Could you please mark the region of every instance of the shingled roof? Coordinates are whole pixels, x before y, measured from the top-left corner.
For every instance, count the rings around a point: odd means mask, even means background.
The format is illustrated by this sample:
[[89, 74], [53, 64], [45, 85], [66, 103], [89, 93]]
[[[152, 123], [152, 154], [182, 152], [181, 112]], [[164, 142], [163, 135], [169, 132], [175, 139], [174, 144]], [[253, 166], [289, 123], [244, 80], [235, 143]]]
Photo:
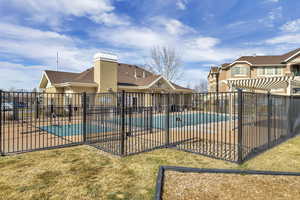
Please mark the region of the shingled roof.
[[[140, 67], [135, 65], [131, 65], [122, 63], [118, 63], [117, 78], [119, 87], [120, 86], [147, 86], [160, 77], [160, 75], [157, 75], [146, 70]], [[70, 82], [87, 83], [95, 83], [94, 80], [94, 68], [92, 67], [80, 73], [75, 73], [55, 71], [46, 70], [45, 72], [47, 76], [52, 84], [58, 84]], [[190, 88], [185, 88], [181, 86], [171, 83], [176, 89], [188, 89]]]
[[[282, 55], [264, 56], [243, 56], [234, 61], [233, 63], [235, 62], [239, 62], [244, 61], [248, 62], [252, 65], [277, 65], [284, 64], [287, 59], [299, 52], [300, 52], [300, 48], [294, 50]], [[222, 68], [226, 68], [230, 66], [232, 64], [226, 63], [221, 65]]]

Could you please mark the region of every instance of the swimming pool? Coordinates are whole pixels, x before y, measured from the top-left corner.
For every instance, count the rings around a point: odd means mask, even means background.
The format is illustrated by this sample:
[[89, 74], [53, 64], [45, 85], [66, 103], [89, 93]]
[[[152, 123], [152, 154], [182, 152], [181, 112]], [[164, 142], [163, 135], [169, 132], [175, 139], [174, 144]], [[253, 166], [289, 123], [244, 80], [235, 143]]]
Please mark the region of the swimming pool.
[[[188, 114], [170, 114], [169, 121], [169, 128], [177, 128], [187, 126], [224, 121], [231, 119], [228, 115], [222, 114], [198, 113], [190, 113]], [[150, 116], [138, 117], [131, 117], [131, 118], [127, 116], [125, 119], [125, 125], [133, 127], [142, 127], [160, 129], [166, 129], [166, 120], [167, 116], [163, 114], [161, 115], [155, 115], [151, 118]], [[83, 135], [83, 124], [70, 124], [68, 125], [54, 125], [38, 127], [42, 130], [55, 135], [60, 136], [66, 136]], [[117, 129], [121, 127], [122, 122], [121, 117], [117, 117], [112, 120], [103, 120], [93, 122], [95, 123], [102, 123], [102, 125], [94, 125], [87, 123], [86, 128], [86, 134], [97, 133], [101, 133], [110, 132]]]
[[[186, 126], [199, 125], [197, 124], [210, 123], [224, 121], [226, 121], [230, 119], [229, 115], [221, 114], [220, 114], [198, 113], [191, 113], [187, 114], [170, 114], [169, 121], [169, 127], [172, 128], [176, 128]], [[146, 116], [144, 117], [140, 117], [126, 118], [125, 122], [127, 125], [131, 124], [132, 126], [145, 127], [149, 127], [160, 129], [165, 129], [166, 125], [166, 120], [167, 116], [165, 115], [155, 115], [151, 118]]]
[[[54, 125], [44, 126], [38, 127], [42, 130], [55, 135], [60, 136], [67, 136], [82, 135], [83, 133], [83, 124], [69, 124], [67, 125]], [[98, 133], [109, 132], [113, 130], [113, 129], [109, 127], [100, 126], [88, 124], [86, 126], [86, 133], [89, 134], [94, 133]]]

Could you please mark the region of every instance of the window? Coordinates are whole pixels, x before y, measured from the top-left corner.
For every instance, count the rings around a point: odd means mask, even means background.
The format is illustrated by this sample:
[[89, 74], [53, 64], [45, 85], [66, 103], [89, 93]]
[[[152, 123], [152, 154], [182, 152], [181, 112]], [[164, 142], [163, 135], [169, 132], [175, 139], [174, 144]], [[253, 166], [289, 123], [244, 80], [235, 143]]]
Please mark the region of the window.
[[248, 75], [249, 73], [249, 67], [243, 66], [234, 66], [231, 70], [232, 76], [239, 75]]
[[281, 75], [282, 73], [282, 68], [278, 67], [260, 67], [262, 68], [257, 68], [257, 74], [260, 75], [272, 76], [273, 75]]

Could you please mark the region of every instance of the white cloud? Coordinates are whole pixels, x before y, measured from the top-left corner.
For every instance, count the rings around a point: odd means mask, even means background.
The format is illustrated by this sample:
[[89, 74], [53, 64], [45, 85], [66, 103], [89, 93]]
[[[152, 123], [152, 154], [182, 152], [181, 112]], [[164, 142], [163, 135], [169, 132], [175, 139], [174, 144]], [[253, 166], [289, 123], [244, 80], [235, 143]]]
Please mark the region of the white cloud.
[[120, 48], [129, 48], [148, 49], [154, 46], [155, 45], [167, 45], [169, 39], [163, 35], [150, 29], [151, 28], [131, 27], [127, 27], [125, 28], [106, 28], [100, 29], [92, 33], [92, 35], [97, 37], [99, 39], [107, 42], [111, 45], [116, 46]]
[[29, 89], [36, 88], [39, 81], [41, 77], [42, 71], [43, 70], [45, 66], [25, 66], [21, 64], [17, 63], [5, 62], [0, 62], [1, 69], [0, 78], [0, 88], [3, 89], [8, 89], [12, 87], [13, 87], [17, 89]]
[[33, 60], [40, 63], [44, 65], [56, 65], [56, 52], [59, 52], [60, 58], [60, 66], [70, 70], [76, 71], [80, 70], [90, 63], [92, 59], [93, 54], [96, 50], [92, 48], [78, 48], [76, 44], [78, 42], [72, 38], [65, 35], [59, 34], [55, 32], [43, 31], [36, 29], [15, 25], [3, 23], [0, 23], [0, 27], [1, 31], [0, 36], [0, 51], [1, 55], [6, 55], [7, 57], [19, 59], [28, 59]]
[[266, 2], [273, 3], [277, 3], [281, 0], [266, 0]]
[[296, 32], [300, 31], [300, 18], [292, 21], [290, 21], [285, 24], [280, 28], [282, 31], [289, 32]]
[[271, 44], [300, 44], [300, 34], [288, 34], [284, 35], [276, 37], [266, 40], [266, 43]]
[[282, 7], [280, 6], [275, 8], [274, 8], [270, 10], [267, 14], [267, 16], [263, 18], [258, 20], [258, 22], [270, 28], [273, 28], [274, 26], [274, 22], [275, 24], [277, 20], [281, 18], [282, 18]]
[[21, 0], [23, 1], [15, 0], [2, 0], [1, 3], [16, 7], [14, 8], [28, 15], [27, 19], [36, 22], [41, 23], [45, 23], [49, 24], [53, 26], [60, 26], [62, 20], [69, 16], [86, 17], [92, 20], [97, 23], [100, 23], [108, 25], [125, 25], [129, 24], [128, 17], [121, 17], [114, 13], [114, 7], [112, 4], [112, 0], [71, 0], [52, 0], [48, 1], [42, 0]]
[[177, 83], [183, 86], [187, 86], [191, 88], [193, 88], [202, 80], [207, 80], [208, 71], [204, 69], [203, 68], [202, 70], [200, 65], [199, 68], [185, 69], [184, 72], [184, 76], [185, 78], [181, 81], [180, 81]]
[[180, 34], [179, 30], [174, 30], [170, 32], [170, 30], [157, 28], [155, 23], [154, 28], [148, 27], [149, 28], [141, 27], [136, 27], [132, 26], [124, 28], [102, 28], [98, 30], [91, 32], [91, 36], [95, 38], [100, 41], [116, 47], [125, 49], [129, 49], [136, 54], [147, 58], [150, 49], [154, 46], [169, 46], [177, 49], [181, 56], [184, 62], [193, 62], [212, 61], [221, 62], [225, 60], [235, 58], [240, 51], [218, 48], [217, 45], [221, 42], [218, 38], [202, 36], [196, 32], [192, 31], [187, 31], [186, 34]]
[[177, 9], [181, 10], [185, 10], [186, 8], [187, 0], [177, 0], [176, 3], [176, 5]]
[[109, 26], [113, 26], [128, 25], [130, 24], [129, 19], [127, 16], [122, 16], [122, 18], [119, 16], [113, 13], [104, 13], [100, 15], [97, 15], [91, 16], [91, 19], [97, 23], [102, 23]]
[[215, 47], [219, 42], [220, 44], [220, 40], [216, 38], [210, 37], [193, 37], [187, 40], [186, 39], [185, 45], [190, 48], [207, 49], [208, 49]]
[[161, 28], [162, 29], [168, 33], [172, 35], [181, 35], [189, 33], [195, 33], [196, 31], [192, 28], [186, 25], [185, 25], [180, 21], [176, 19], [163, 17], [154, 17], [149, 21], [153, 23], [153, 26], [157, 26], [157, 28]]

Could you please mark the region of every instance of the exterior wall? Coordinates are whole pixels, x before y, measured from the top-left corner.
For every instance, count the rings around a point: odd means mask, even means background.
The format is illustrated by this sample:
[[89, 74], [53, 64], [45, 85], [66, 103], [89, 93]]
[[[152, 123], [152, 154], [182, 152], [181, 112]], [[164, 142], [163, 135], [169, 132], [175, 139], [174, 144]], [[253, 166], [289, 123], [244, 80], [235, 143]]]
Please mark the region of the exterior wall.
[[217, 82], [216, 75], [215, 73], [211, 73], [208, 78], [208, 92], [216, 92]]
[[85, 93], [83, 92], [90, 93], [94, 93], [98, 90], [96, 88], [88, 87], [72, 87], [68, 90], [72, 93]]
[[97, 92], [107, 92], [109, 88], [110, 89], [115, 92], [117, 91], [117, 71], [118, 63], [114, 62], [104, 61], [96, 60], [94, 64], [94, 81], [98, 84], [98, 88]]
[[[236, 64], [227, 69], [220, 69], [219, 72], [219, 92], [226, 92], [230, 91], [230, 89], [228, 85], [227, 85], [225, 81], [228, 79], [238, 79], [251, 78], [264, 77], [258, 75], [258, 68], [261, 68], [259, 67], [254, 67], [256, 66], [251, 67], [250, 65], [246, 64]], [[245, 67], [249, 67], [249, 73], [247, 76], [243, 75], [240, 75], [232, 76], [231, 68], [237, 65]], [[209, 84], [209, 92], [216, 92], [216, 80], [214, 75], [213, 77], [212, 73], [208, 78]], [[286, 67], [279, 67], [282, 68], [282, 74], [280, 75], [287, 75], [291, 72], [290, 71], [287, 65]], [[283, 94], [281, 93], [286, 93], [286, 90], [274, 90], [274, 93]], [[252, 90], [258, 92], [263, 92], [260, 90]], [[299, 64], [300, 62], [300, 57], [299, 59]], [[270, 77], [272, 76], [267, 76]]]
[[42, 101], [44, 105], [50, 106], [51, 104], [56, 105], [62, 105], [64, 101], [63, 97], [64, 89], [65, 88], [48, 87], [50, 88], [45, 88], [44, 92], [45, 92], [43, 96], [42, 94]]
[[63, 93], [64, 92], [64, 88], [48, 87], [50, 88], [45, 88], [45, 90], [43, 90], [47, 93]]
[[221, 69], [220, 71], [219, 78], [219, 92], [225, 92], [229, 91], [229, 89], [226, 83], [224, 83], [224, 80], [227, 80], [228, 72], [229, 71], [225, 69]]

